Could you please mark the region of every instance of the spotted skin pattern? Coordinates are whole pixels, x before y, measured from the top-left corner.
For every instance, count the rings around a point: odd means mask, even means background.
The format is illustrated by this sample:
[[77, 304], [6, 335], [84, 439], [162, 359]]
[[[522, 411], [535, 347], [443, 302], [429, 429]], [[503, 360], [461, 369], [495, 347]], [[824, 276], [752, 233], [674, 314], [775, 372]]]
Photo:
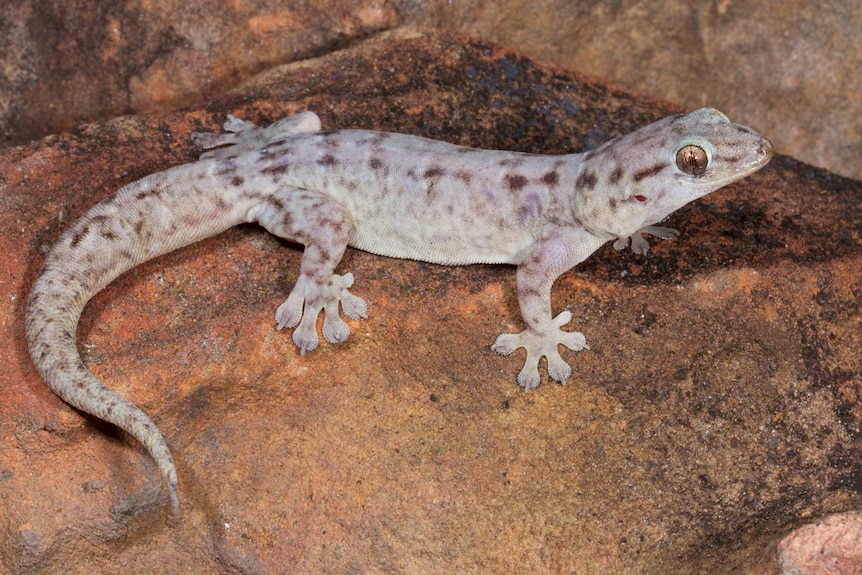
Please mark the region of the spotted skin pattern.
[[644, 254], [649, 247], [642, 233], [670, 239], [677, 232], [654, 225], [685, 204], [764, 167], [772, 155], [771, 143], [749, 128], [734, 124], [715, 109], [701, 109], [686, 115], [668, 117], [586, 153], [556, 156], [473, 149], [412, 136], [372, 131], [322, 131], [317, 115], [305, 111], [264, 128], [229, 116], [223, 134], [192, 134], [196, 145], [207, 150], [198, 161], [153, 174], [124, 187], [89, 210], [58, 239], [32, 289], [26, 311], [26, 334], [33, 362], [51, 389], [72, 406], [121, 427], [142, 443], [160, 467], [174, 512], [178, 513], [177, 474], [167, 443], [153, 422], [139, 408], [104, 385], [84, 366], [76, 347], [76, 328], [85, 303], [120, 274], [143, 262], [246, 222], [257, 222], [273, 234], [305, 245], [298, 281], [275, 315], [277, 328], [295, 328], [292, 338], [303, 355], [319, 345], [316, 320], [323, 311], [323, 336], [329, 343], [343, 342], [350, 333], [338, 310], [349, 318], [366, 318], [366, 302], [351, 293], [353, 275], [333, 273], [348, 245], [377, 254], [443, 264], [503, 263], [517, 265], [517, 294], [526, 329], [518, 334], [501, 334], [491, 348], [504, 356], [525, 347], [527, 358], [517, 380], [527, 391], [540, 383], [539, 360], [546, 356], [549, 377], [564, 384], [572, 370], [559, 354], [559, 344], [575, 351], [588, 348], [583, 334], [560, 329], [572, 319], [568, 310], [553, 317], [549, 295], [554, 281], [611, 239], [618, 250], [630, 243], [634, 251]]

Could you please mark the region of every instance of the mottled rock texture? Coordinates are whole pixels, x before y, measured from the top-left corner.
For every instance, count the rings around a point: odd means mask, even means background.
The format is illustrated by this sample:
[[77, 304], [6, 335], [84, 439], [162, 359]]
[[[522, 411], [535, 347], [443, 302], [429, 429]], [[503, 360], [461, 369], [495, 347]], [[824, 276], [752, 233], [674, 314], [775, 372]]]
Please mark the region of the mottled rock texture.
[[291, 2], [260, 0], [252, 3], [199, 0], [152, 2], [138, 0], [54, 2], [7, 0], [0, 14], [0, 33], [5, 40], [0, 56], [0, 133], [6, 141], [23, 142], [78, 122], [131, 113], [173, 109], [212, 97], [273, 65], [307, 58], [347, 46], [369, 35], [405, 24], [437, 26], [516, 48], [537, 60], [584, 72], [691, 109], [707, 105], [718, 107], [736, 119], [771, 135], [779, 151], [848, 176], [862, 179], [862, 133], [858, 119], [862, 114], [862, 44], [857, 40], [862, 26], [862, 4], [851, 0], [815, 3], [796, 1], [727, 2], [564, 0], [391, 0]]
[[264, 123], [307, 108], [320, 113], [325, 126], [395, 130], [472, 145], [549, 153], [581, 151], [674, 111], [673, 107], [541, 65], [508, 50], [440, 35], [400, 31], [312, 61], [271, 70], [222, 97], [185, 111], [126, 117], [78, 128], [0, 152], [0, 292], [0, 514], [0, 572], [51, 573], [735, 573], [753, 570], [786, 533], [822, 517], [862, 505], [862, 284], [862, 184], [781, 156], [759, 173], [678, 211], [667, 223], [683, 233], [639, 256], [605, 247], [555, 284], [554, 310], [570, 309], [593, 349], [568, 356], [576, 372], [567, 387], [546, 383], [527, 395], [514, 383], [520, 360], [496, 356], [489, 348], [499, 332], [520, 329], [513, 268], [505, 266], [446, 267], [379, 257], [349, 249], [341, 268], [356, 274], [355, 292], [369, 300], [369, 320], [351, 322], [351, 340], [301, 357], [285, 332], [274, 331], [273, 313], [297, 275], [300, 252], [253, 226], [241, 227], [136, 268], [107, 288], [87, 306], [79, 332], [80, 350], [94, 373], [143, 407], [163, 429], [177, 460], [183, 514], [171, 519], [161, 479], [145, 453], [108, 426], [71, 410], [39, 380], [26, 354], [22, 324], [24, 301], [46, 250], [71, 220], [124, 183], [195, 157], [189, 133], [218, 127], [227, 113]]

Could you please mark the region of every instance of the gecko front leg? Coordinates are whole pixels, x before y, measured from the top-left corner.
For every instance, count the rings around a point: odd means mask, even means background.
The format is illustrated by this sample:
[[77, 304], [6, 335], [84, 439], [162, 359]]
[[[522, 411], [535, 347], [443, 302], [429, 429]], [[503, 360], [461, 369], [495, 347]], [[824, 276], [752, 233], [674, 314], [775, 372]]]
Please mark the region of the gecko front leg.
[[650, 246], [648, 241], [644, 238], [642, 234], [647, 234], [667, 240], [672, 239], [679, 236], [679, 231], [671, 228], [656, 226], [646, 226], [639, 229], [630, 236], [624, 236], [617, 239], [613, 244], [613, 248], [618, 251], [624, 250], [629, 244], [629, 240], [631, 240], [631, 251], [639, 255], [645, 255], [648, 251]]
[[508, 355], [520, 347], [525, 348], [527, 355], [524, 366], [518, 376], [518, 383], [527, 391], [538, 386], [540, 382], [538, 365], [542, 355], [547, 358], [549, 377], [564, 384], [571, 374], [571, 367], [560, 356], [558, 346], [562, 345], [574, 351], [588, 349], [584, 335], [578, 332], [566, 332], [560, 328], [571, 320], [571, 312], [565, 311], [552, 318], [550, 295], [552, 286], [557, 277], [582, 261], [603, 244], [603, 240], [581, 228], [562, 228], [539, 240], [524, 260], [519, 264], [517, 272], [517, 286], [519, 305], [527, 329], [518, 334], [500, 334], [491, 349], [502, 355]]
[[298, 279], [288, 298], [276, 311], [277, 329], [296, 327], [292, 338], [302, 354], [316, 348], [319, 342], [316, 324], [320, 312], [324, 311], [323, 336], [329, 343], [339, 343], [346, 340], [350, 332], [349, 328], [339, 315], [339, 304], [347, 317], [354, 319], [366, 317], [367, 307], [365, 301], [347, 291], [353, 284], [353, 274], [340, 275], [333, 273], [347, 246], [353, 227], [349, 210], [326, 195], [305, 190], [286, 190], [273, 195], [253, 209], [249, 215], [249, 221], [256, 221], [270, 232], [280, 237], [299, 242], [305, 246]]

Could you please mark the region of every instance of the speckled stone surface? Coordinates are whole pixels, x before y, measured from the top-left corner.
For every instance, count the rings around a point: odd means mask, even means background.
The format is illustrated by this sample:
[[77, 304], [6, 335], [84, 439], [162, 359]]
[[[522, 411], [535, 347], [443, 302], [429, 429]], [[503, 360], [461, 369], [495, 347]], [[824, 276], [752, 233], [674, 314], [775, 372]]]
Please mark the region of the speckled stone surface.
[[656, 243], [646, 257], [605, 247], [555, 284], [554, 310], [570, 309], [593, 349], [570, 355], [575, 375], [567, 387], [546, 382], [527, 395], [514, 382], [520, 362], [489, 351], [497, 333], [519, 329], [514, 268], [503, 266], [446, 267], [379, 257], [349, 249], [340, 269], [356, 275], [355, 293], [369, 301], [369, 320], [351, 322], [351, 340], [300, 357], [286, 333], [274, 330], [273, 313], [298, 274], [299, 250], [247, 225], [135, 268], [96, 297], [85, 311], [78, 336], [83, 357], [95, 374], [146, 410], [165, 433], [178, 464], [182, 516], [170, 518], [161, 478], [143, 451], [108, 426], [69, 409], [36, 377], [23, 343], [23, 303], [47, 248], [73, 218], [126, 182], [194, 158], [189, 133], [218, 127], [227, 113], [264, 123], [307, 108], [319, 113], [325, 126], [394, 130], [478, 146], [548, 153], [582, 151], [674, 111], [671, 107], [540, 65], [501, 48], [406, 30], [306, 63], [272, 70], [224, 97], [187, 111], [92, 124], [0, 153], [2, 347], [0, 361], [0, 567], [13, 572], [400, 573], [728, 573], [752, 570], [785, 534], [820, 517], [862, 505], [862, 283], [862, 185], [780, 156], [754, 176], [680, 210], [667, 223], [683, 232], [677, 240]]

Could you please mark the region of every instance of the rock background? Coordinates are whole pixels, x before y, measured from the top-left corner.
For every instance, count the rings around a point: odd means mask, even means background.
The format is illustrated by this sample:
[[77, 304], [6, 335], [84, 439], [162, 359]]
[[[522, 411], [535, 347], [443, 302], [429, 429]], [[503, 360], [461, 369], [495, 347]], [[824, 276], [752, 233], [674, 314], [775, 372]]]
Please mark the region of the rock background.
[[408, 24], [431, 25], [516, 48], [535, 59], [602, 78], [689, 109], [710, 105], [769, 136], [781, 152], [847, 176], [862, 178], [862, 42], [862, 4], [854, 0], [815, 3], [772, 0], [753, 3], [724, 0], [708, 2], [621, 0], [534, 0], [324, 1], [301, 3], [261, 0], [254, 3], [199, 1], [44, 2], [36, 0], [7, 0], [0, 15], [0, 34], [5, 40], [0, 56], [0, 133], [7, 143], [21, 143], [75, 124], [124, 114], [176, 109], [223, 93], [263, 69], [340, 49], [374, 33]]
[[[510, 266], [448, 267], [384, 258], [349, 249], [340, 269], [356, 274], [355, 292], [369, 300], [369, 320], [351, 322], [351, 340], [300, 357], [286, 333], [273, 330], [272, 314], [297, 276], [300, 251], [246, 225], [138, 267], [104, 290], [86, 308], [78, 336], [84, 359], [97, 375], [145, 409], [163, 430], [178, 462], [182, 516], [170, 519], [162, 481], [145, 454], [106, 425], [71, 410], [42, 383], [28, 360], [22, 332], [23, 303], [48, 247], [73, 218], [124, 183], [195, 158], [190, 132], [218, 128], [226, 112], [263, 123], [303, 109], [317, 110], [326, 126], [397, 130], [477, 146], [557, 153], [583, 150], [672, 112], [673, 107], [534, 62], [504, 48], [402, 29], [314, 60], [272, 69], [224, 96], [189, 109], [96, 123], [0, 152], [0, 334], [0, 524], [0, 571], [14, 573], [549, 573], [766, 573], [800, 545], [778, 542], [801, 525], [862, 505], [862, 308], [858, 270], [862, 264], [862, 185], [782, 156], [753, 176], [678, 211], [667, 224], [683, 232], [676, 241], [656, 242], [646, 258], [606, 247], [554, 285], [553, 309], [570, 309], [593, 350], [567, 355], [576, 373], [566, 387], [546, 383], [527, 395], [514, 382], [521, 358], [501, 358], [488, 349], [498, 333], [521, 327]], [[822, 523], [848, 525], [832, 546], [859, 535], [859, 520]]]

